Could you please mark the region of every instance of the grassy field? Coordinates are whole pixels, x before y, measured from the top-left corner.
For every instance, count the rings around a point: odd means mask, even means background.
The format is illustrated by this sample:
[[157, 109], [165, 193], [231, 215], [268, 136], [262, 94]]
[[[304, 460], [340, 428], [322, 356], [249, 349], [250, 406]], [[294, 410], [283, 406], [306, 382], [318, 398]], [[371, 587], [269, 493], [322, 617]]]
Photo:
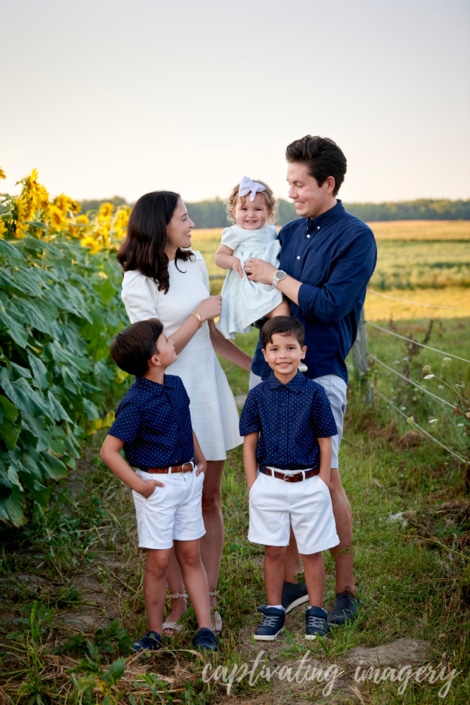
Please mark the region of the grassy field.
[[[470, 479], [469, 466], [425, 438], [384, 404], [364, 404], [363, 385], [352, 371], [341, 456], [341, 473], [354, 513], [356, 575], [362, 607], [358, 620], [313, 643], [304, 641], [302, 607], [287, 617], [287, 632], [275, 643], [261, 646], [251, 638], [258, 621], [255, 606], [263, 601], [262, 548], [247, 542], [248, 506], [240, 448], [230, 451], [223, 476], [223, 499], [226, 534], [218, 601], [225, 625], [218, 654], [203, 658], [189, 649], [195, 616], [189, 611], [184, 630], [160, 652], [141, 656], [129, 655], [130, 643], [146, 630], [142, 586], [143, 558], [136, 545], [131, 495], [97, 459], [101, 435], [91, 438], [76, 471], [63, 482], [43, 520], [22, 530], [0, 528], [3, 551], [0, 558], [0, 705], [115, 705], [180, 704], [191, 705], [298, 705], [321, 702], [336, 705], [466, 705], [470, 700]], [[386, 363], [432, 387], [434, 392], [451, 400], [461, 379], [468, 399], [468, 365], [415, 346], [368, 327], [369, 348]], [[417, 307], [418, 315], [403, 318], [394, 312], [392, 331], [468, 359], [469, 317], [439, 315], [435, 323]], [[440, 417], [419, 392], [392, 380], [382, 387], [406, 416]], [[435, 305], [434, 289], [391, 290], [382, 293]], [[247, 387], [247, 374], [223, 361], [234, 395], [244, 395]], [[367, 318], [388, 327], [391, 304], [403, 307], [404, 303], [384, 298]], [[195, 232], [193, 247], [213, 257], [219, 235]], [[443, 296], [436, 305], [464, 305], [466, 289], [453, 287], [438, 290]], [[327, 555], [326, 608], [334, 602], [333, 566]], [[256, 332], [237, 337], [237, 343], [251, 354], [256, 343]], [[310, 678], [291, 678], [302, 663], [310, 669]], [[378, 386], [383, 371], [373, 363], [371, 379]], [[422, 367], [429, 363], [436, 377], [423, 381]], [[468, 419], [462, 429], [463, 447], [468, 447]], [[394, 645], [399, 654], [391, 658], [387, 646]], [[374, 224], [381, 249], [380, 229]], [[377, 305], [369, 294], [368, 307]]]
[[[470, 536], [470, 504], [464, 468], [442, 451], [432, 449], [411, 431], [401, 434], [393, 422], [384, 422], [372, 409], [364, 410], [355, 394], [350, 400], [341, 460], [342, 476], [354, 510], [356, 575], [362, 607], [358, 621], [315, 642], [304, 641], [303, 609], [299, 608], [288, 616], [286, 633], [273, 644], [256, 644], [251, 635], [259, 619], [254, 607], [263, 601], [262, 548], [247, 542], [248, 505], [240, 449], [231, 451], [224, 471], [223, 498], [226, 536], [218, 598], [225, 626], [218, 654], [202, 658], [189, 649], [195, 616], [188, 612], [185, 629], [160, 652], [141, 656], [129, 655], [131, 641], [146, 630], [142, 588], [143, 558], [136, 546], [132, 501], [128, 492], [97, 459], [100, 436], [96, 436], [40, 524], [22, 531], [2, 530], [3, 553], [0, 565], [1, 614], [0, 661], [0, 703], [9, 705], [61, 703], [84, 705], [139, 704], [296, 705], [324, 702], [334, 705], [436, 705], [466, 705], [470, 697], [469, 655], [470, 577], [468, 551]], [[326, 676], [321, 680], [288, 679], [288, 672], [297, 672], [301, 665]], [[333, 566], [327, 555], [326, 608], [334, 601]], [[394, 661], [373, 654], [391, 644], [400, 650]], [[241, 382], [230, 367], [229, 376], [233, 389]], [[378, 683], [365, 676], [378, 668]], [[390, 680], [400, 666], [402, 681]], [[407, 684], [402, 679], [407, 672], [415, 674]], [[227, 685], [230, 674], [234, 674], [231, 690]], [[439, 694], [447, 687], [445, 701]]]
[[[371, 282], [371, 287], [381, 291], [411, 291], [426, 289], [424, 296], [432, 296], [431, 291], [450, 288], [454, 289], [470, 287], [470, 221], [394, 221], [382, 223], [371, 223], [378, 242], [378, 264]], [[193, 248], [200, 251], [204, 256], [211, 276], [219, 278], [213, 282], [214, 290], [220, 290], [225, 272], [215, 265], [214, 254], [220, 241], [221, 229], [196, 230], [193, 235]], [[468, 292], [464, 292], [460, 298], [464, 297]], [[467, 309], [470, 307], [467, 296]], [[447, 305], [457, 305], [452, 302]], [[386, 314], [380, 318], [387, 318]]]

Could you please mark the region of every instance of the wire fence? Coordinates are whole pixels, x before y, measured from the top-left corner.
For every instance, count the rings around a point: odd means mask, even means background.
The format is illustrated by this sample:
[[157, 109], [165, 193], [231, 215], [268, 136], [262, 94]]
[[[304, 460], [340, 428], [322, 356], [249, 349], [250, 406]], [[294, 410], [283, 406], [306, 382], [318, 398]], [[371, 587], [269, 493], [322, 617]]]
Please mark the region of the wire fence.
[[[378, 296], [401, 303], [434, 310], [427, 329], [423, 331], [424, 339], [420, 343], [411, 332], [407, 335], [399, 333], [393, 321], [386, 327], [375, 322], [362, 319], [357, 340], [352, 350], [353, 364], [357, 375], [365, 381], [366, 403], [385, 405], [395, 418], [406, 421], [412, 428], [464, 464], [470, 463], [469, 441], [470, 419], [470, 401], [466, 391], [470, 378], [470, 360], [460, 355], [428, 345], [434, 323], [439, 322], [439, 309], [468, 313], [470, 318], [470, 308], [434, 305], [389, 295], [369, 288], [368, 295]], [[421, 354], [426, 356], [426, 365], [420, 361]], [[464, 334], [469, 337], [468, 326]], [[470, 342], [466, 349], [470, 350]], [[434, 383], [434, 389], [429, 388]]]
[[[460, 380], [470, 380], [470, 360], [451, 352], [439, 349], [408, 335], [401, 334], [392, 326], [388, 328], [361, 318], [357, 339], [351, 352], [354, 367], [358, 377], [364, 381], [365, 403], [377, 405], [381, 401], [396, 417], [410, 425], [417, 432], [446, 451], [451, 456], [464, 463], [470, 463], [470, 454], [468, 446], [468, 435], [470, 424], [470, 401], [465, 395], [465, 385], [462, 381], [450, 383], [431, 372], [423, 373], [423, 365], [418, 362], [418, 351], [426, 351], [433, 356], [439, 368], [444, 368], [444, 373], [450, 374], [447, 362], [453, 359], [460, 367], [452, 372]], [[470, 314], [470, 308], [430, 304], [391, 295], [369, 288], [368, 294], [403, 304], [411, 304], [424, 310], [433, 309], [433, 317], [430, 321], [430, 328], [433, 321], [439, 320], [438, 310], [453, 311]], [[401, 352], [396, 346], [397, 356], [390, 365], [390, 346], [383, 344], [376, 346], [372, 336], [368, 336], [368, 330], [378, 333], [383, 342], [385, 336], [402, 345]], [[424, 397], [441, 407], [443, 412], [435, 412], [435, 408], [421, 402]], [[422, 382], [437, 381], [437, 390], [433, 391]], [[222, 281], [226, 275], [210, 275], [210, 280], [216, 282]], [[407, 388], [417, 392], [421, 398], [414, 399], [406, 392]], [[417, 420], [418, 410], [424, 420]], [[386, 376], [376, 373], [379, 368]], [[433, 432], [426, 429], [426, 424], [432, 428]], [[368, 350], [372, 342], [374, 349]], [[384, 348], [388, 362], [384, 357]]]

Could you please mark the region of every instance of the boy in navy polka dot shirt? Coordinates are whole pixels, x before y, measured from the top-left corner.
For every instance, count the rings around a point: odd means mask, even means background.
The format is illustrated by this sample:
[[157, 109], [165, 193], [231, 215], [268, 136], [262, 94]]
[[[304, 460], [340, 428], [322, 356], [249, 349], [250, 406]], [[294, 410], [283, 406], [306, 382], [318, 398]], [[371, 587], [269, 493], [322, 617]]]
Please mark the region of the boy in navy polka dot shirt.
[[273, 641], [284, 628], [285, 610], [281, 603], [284, 559], [292, 526], [303, 560], [310, 605], [306, 613], [306, 639], [314, 639], [327, 633], [327, 612], [322, 608], [325, 578], [322, 552], [339, 544], [332, 508], [329, 486], [332, 450], [331, 438], [337, 431], [330, 404], [323, 387], [301, 374], [298, 369], [305, 356], [304, 329], [299, 321], [291, 317], [279, 316], [269, 320], [262, 329], [263, 355], [272, 372], [268, 378], [249, 391], [240, 419], [240, 432], [244, 437], [244, 462], [249, 494], [249, 541], [265, 545], [264, 575], [267, 604], [262, 608], [263, 618], [254, 635], [255, 640]]
[[192, 641], [196, 648], [217, 651], [217, 640], [212, 630], [207, 577], [200, 556], [200, 538], [205, 534], [201, 501], [206, 462], [191, 424], [188, 396], [180, 377], [165, 374], [166, 370], [177, 358], [173, 342], [167, 338], [158, 318], [133, 323], [113, 339], [110, 349], [113, 359], [121, 369], [137, 377], [118, 407], [115, 420], [101, 448], [100, 456], [113, 473], [131, 488], [136, 512], [139, 547], [146, 549], [146, 564], [144, 578], [144, 594], [148, 625], [148, 632], [134, 644], [134, 651], [159, 649], [162, 645], [162, 626], [166, 593], [168, 564], [173, 546], [196, 614], [199, 630]]

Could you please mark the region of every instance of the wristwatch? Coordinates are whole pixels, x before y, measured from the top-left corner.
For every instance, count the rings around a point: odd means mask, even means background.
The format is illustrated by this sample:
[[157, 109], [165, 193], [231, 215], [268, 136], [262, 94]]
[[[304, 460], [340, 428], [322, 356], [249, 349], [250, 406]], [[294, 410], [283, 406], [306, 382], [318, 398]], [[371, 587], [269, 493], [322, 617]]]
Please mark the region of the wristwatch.
[[282, 270], [277, 270], [274, 274], [273, 279], [272, 286], [276, 288], [277, 288], [280, 281], [284, 280], [287, 276], [286, 272]]

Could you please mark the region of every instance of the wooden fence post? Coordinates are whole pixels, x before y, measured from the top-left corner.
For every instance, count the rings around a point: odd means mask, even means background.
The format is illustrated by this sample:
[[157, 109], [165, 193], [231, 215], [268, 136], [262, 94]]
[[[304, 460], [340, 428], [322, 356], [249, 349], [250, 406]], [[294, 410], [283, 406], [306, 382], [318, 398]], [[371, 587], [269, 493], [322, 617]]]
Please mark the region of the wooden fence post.
[[366, 323], [364, 317], [364, 308], [362, 311], [356, 340], [352, 348], [352, 352], [353, 362], [357, 378], [364, 387], [365, 397], [366, 404], [372, 404], [372, 391], [369, 376], [369, 367], [367, 345]]

